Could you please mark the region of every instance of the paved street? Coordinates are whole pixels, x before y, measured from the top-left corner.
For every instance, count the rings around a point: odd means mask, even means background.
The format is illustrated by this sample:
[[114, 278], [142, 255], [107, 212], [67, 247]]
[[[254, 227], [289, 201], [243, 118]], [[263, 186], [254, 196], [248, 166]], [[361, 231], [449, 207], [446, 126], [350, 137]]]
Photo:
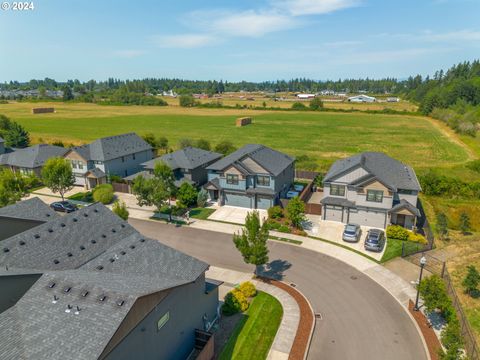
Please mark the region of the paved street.
[[[308, 359], [349, 360], [375, 360], [379, 359], [400, 360], [420, 360], [427, 359], [422, 342], [414, 324], [400, 304], [383, 288], [366, 275], [346, 264], [331, 257], [306, 249], [276, 242], [270, 242], [271, 273], [275, 275], [284, 274], [284, 281], [296, 283], [298, 289], [304, 293], [310, 301], [315, 311], [321, 313], [322, 319], [318, 320]], [[156, 222], [131, 219], [130, 223], [146, 236], [158, 239], [164, 243], [201, 259], [215, 266], [241, 271], [253, 271], [253, 267], [244, 264], [242, 259], [231, 240], [231, 235], [185, 227], [177, 227]]]

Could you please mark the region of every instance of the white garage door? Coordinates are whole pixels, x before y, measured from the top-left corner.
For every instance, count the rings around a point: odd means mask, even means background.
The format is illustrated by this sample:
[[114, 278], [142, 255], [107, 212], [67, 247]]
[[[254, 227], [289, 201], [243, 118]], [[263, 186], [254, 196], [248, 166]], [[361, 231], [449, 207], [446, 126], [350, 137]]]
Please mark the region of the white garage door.
[[342, 217], [343, 207], [333, 206], [326, 206], [325, 209], [325, 220], [335, 221], [342, 222]]
[[349, 223], [355, 223], [361, 225], [373, 227], [384, 228], [385, 224], [386, 213], [379, 211], [355, 210], [350, 210]]

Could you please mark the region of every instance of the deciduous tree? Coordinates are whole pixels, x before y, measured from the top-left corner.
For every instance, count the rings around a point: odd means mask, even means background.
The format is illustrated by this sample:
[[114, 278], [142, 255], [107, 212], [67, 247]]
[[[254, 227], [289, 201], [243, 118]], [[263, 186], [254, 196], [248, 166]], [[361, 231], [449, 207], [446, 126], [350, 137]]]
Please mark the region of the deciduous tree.
[[65, 193], [72, 189], [75, 182], [75, 178], [70, 164], [68, 160], [61, 158], [49, 158], [45, 163], [42, 169], [41, 174], [42, 180], [45, 185], [54, 193], [59, 193], [63, 202]]

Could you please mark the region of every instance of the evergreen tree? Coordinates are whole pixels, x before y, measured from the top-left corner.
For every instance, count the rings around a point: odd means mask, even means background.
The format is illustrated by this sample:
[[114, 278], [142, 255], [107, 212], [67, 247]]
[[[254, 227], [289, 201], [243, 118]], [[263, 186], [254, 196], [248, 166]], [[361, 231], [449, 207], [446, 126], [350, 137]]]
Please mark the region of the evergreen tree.
[[63, 90], [63, 100], [66, 101], [73, 100], [74, 98], [73, 92], [72, 91], [70, 87], [71, 86], [65, 85], [62, 90]]
[[446, 215], [442, 212], [437, 215], [436, 224], [436, 229], [441, 239], [446, 239], [448, 236], [448, 221]]
[[9, 147], [22, 148], [28, 147], [30, 143], [30, 139], [29, 134], [21, 125], [15, 122], [11, 122], [10, 128], [6, 131], [4, 141], [5, 139], [5, 145]]
[[287, 206], [286, 208], [287, 218], [290, 220], [292, 225], [298, 228], [301, 228], [301, 224], [305, 219], [305, 205], [303, 201], [302, 201], [296, 196], [289, 201]]
[[467, 273], [465, 277], [462, 282], [462, 286], [465, 288], [465, 292], [471, 295], [476, 291], [478, 286], [480, 282], [480, 274], [474, 265], [469, 265], [467, 268]]
[[464, 235], [468, 233], [469, 232], [471, 227], [470, 223], [470, 219], [467, 213], [463, 212], [462, 212], [460, 216], [460, 220], [459, 227], [462, 232]]

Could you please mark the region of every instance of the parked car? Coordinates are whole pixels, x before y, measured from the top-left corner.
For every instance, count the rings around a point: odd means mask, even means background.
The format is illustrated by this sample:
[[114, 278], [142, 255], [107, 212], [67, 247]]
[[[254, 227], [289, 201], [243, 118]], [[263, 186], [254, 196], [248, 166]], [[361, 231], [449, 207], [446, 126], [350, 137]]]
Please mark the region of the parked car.
[[366, 250], [378, 252], [382, 251], [385, 245], [385, 235], [383, 231], [378, 229], [370, 229], [367, 234], [364, 245]]
[[357, 242], [360, 240], [361, 230], [360, 226], [357, 224], [350, 223], [345, 226], [342, 237], [342, 239], [347, 242]]
[[291, 190], [287, 192], [286, 197], [288, 199], [289, 199], [299, 196], [299, 192]]
[[77, 206], [68, 201], [60, 201], [58, 202], [51, 203], [50, 206], [53, 210], [63, 212], [70, 213], [77, 210]]

